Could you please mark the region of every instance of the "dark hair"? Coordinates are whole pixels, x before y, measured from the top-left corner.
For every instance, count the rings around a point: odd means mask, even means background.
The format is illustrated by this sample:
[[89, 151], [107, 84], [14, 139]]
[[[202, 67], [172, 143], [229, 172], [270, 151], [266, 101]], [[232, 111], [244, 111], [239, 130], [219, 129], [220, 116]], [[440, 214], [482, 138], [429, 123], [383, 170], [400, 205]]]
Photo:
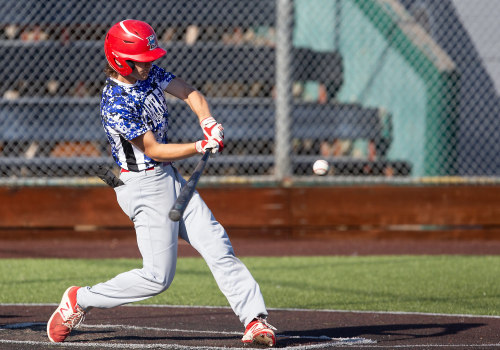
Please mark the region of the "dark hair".
[[118, 73], [113, 69], [109, 63], [106, 63], [106, 65], [103, 71], [107, 75], [105, 76], [116, 78], [118, 75]]

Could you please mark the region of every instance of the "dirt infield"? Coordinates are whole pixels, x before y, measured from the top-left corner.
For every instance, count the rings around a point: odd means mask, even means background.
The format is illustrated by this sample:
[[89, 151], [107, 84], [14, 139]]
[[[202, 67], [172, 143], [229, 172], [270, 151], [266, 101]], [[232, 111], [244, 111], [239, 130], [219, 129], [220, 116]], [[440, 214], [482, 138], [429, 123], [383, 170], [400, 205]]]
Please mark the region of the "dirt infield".
[[[461, 315], [435, 315], [427, 314], [295, 310], [271, 309], [269, 321], [278, 328], [278, 347], [290, 349], [325, 349], [330, 348], [355, 349], [500, 349], [500, 317], [485, 317]], [[124, 306], [108, 310], [91, 310], [81, 328], [75, 330], [65, 343], [59, 345], [65, 348], [78, 349], [246, 349], [254, 347], [241, 344], [242, 326], [229, 308], [156, 306]], [[234, 239], [233, 245], [238, 256], [303, 255], [431, 254], [498, 254], [500, 250], [500, 241], [412, 240], [303, 240], [264, 240]], [[108, 241], [90, 240], [84, 241], [55, 239], [26, 241], [6, 240], [0, 242], [0, 257], [78, 257], [82, 258], [121, 257], [140, 258], [134, 240], [116, 240]], [[58, 345], [48, 343], [45, 331], [46, 323], [56, 305], [0, 305], [0, 349], [51, 349]], [[180, 243], [179, 256], [192, 256], [197, 254], [190, 246]]]
[[[278, 329], [278, 348], [297, 349], [321, 349], [334, 348], [357, 349], [400, 349], [438, 349], [442, 348], [461, 349], [487, 349], [500, 348], [500, 318], [412, 314], [371, 313], [324, 311], [287, 310], [270, 310], [270, 319]], [[255, 347], [241, 344], [242, 328], [232, 311], [226, 308], [182, 307], [151, 307], [125, 306], [109, 310], [92, 310], [83, 325], [72, 333], [65, 344], [70, 349], [106, 348], [133, 349], [246, 349]], [[46, 321], [55, 306], [44, 305], [40, 306], [27, 305], [23, 306], [1, 306], [0, 349], [52, 349], [45, 332]]]

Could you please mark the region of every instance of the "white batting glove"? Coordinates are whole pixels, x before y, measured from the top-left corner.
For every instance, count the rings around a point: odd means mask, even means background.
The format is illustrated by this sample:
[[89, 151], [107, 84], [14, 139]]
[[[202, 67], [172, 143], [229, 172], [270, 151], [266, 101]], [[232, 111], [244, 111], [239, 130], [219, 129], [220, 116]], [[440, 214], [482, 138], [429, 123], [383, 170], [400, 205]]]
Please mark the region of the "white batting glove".
[[224, 147], [223, 141], [224, 137], [224, 129], [221, 124], [217, 123], [217, 121], [212, 117], [207, 117], [200, 122], [200, 126], [201, 126], [204, 134], [207, 139], [214, 139], [218, 142], [219, 146], [219, 152], [223, 152], [222, 151]]
[[211, 149], [211, 156], [214, 156], [218, 151], [219, 153], [219, 143], [214, 139], [205, 140], [207, 139], [203, 140], [200, 140], [195, 143], [196, 151], [202, 154], [203, 154], [209, 149]]

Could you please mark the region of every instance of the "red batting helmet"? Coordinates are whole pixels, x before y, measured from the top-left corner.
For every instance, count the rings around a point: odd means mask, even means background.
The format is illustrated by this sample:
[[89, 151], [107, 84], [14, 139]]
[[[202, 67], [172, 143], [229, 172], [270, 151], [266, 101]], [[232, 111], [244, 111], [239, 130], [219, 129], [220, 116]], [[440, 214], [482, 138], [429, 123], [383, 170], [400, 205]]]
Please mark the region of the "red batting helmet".
[[104, 46], [105, 54], [108, 62], [115, 71], [124, 76], [129, 75], [133, 70], [126, 61], [147, 62], [153, 61], [165, 55], [166, 51], [158, 46], [157, 37], [152, 27], [148, 24], [144, 22], [136, 20], [124, 20], [112, 26], [106, 35]]

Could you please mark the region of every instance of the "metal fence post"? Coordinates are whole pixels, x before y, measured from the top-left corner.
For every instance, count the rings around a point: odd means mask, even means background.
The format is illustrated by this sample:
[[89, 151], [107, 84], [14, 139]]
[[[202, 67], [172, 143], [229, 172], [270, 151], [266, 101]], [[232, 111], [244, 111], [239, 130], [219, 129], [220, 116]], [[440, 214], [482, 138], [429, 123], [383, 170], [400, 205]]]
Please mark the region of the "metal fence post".
[[283, 181], [291, 175], [291, 146], [290, 133], [292, 101], [292, 97], [291, 93], [292, 89], [291, 84], [291, 51], [292, 19], [293, 7], [292, 0], [277, 0], [276, 37], [276, 116], [275, 154], [275, 174], [278, 180]]

